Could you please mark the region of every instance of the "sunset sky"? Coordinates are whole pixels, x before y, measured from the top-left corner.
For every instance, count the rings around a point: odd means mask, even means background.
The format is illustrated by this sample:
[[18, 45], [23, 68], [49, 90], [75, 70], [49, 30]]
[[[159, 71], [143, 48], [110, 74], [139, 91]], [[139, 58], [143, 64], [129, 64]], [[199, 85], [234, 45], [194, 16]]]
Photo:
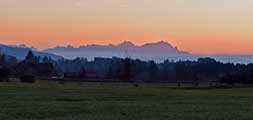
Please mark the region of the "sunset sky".
[[0, 0], [0, 44], [20, 44], [24, 43], [40, 49], [44, 49], [61, 45], [66, 45], [70, 44], [74, 46], [89, 44], [108, 44], [110, 43], [117, 44], [123, 41], [128, 40], [138, 45], [149, 42], [154, 42], [163, 40], [167, 41], [176, 46], [180, 49], [194, 53], [203, 54], [253, 54], [253, 0]]

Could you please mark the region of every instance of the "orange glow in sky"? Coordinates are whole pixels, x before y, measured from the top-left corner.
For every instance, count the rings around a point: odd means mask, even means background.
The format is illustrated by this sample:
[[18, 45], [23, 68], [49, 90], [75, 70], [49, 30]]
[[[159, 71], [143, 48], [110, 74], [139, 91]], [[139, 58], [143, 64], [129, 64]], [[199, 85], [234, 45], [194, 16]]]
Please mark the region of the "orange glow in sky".
[[230, 54], [253, 54], [253, 0], [0, 0], [0, 43], [5, 44], [19, 44], [24, 43], [40, 49], [44, 49], [61, 45], [66, 45], [70, 44], [76, 46], [87, 44], [107, 44], [111, 43], [116, 44], [123, 42], [121, 41], [129, 40], [138, 45], [149, 42], [154, 42], [163, 40], [167, 41], [176, 46], [180, 49], [194, 53], [221, 54], [225, 53]]

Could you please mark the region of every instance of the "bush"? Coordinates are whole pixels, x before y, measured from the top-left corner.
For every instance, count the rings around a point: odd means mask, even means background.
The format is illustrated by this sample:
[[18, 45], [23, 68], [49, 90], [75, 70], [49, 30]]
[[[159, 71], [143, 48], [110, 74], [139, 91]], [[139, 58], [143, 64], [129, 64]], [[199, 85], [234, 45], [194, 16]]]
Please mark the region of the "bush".
[[0, 69], [0, 82], [8, 82], [9, 80], [10, 73], [8, 69]]
[[35, 77], [36, 76], [30, 75], [25, 75], [20, 77], [20, 81], [24, 83], [35, 83], [36, 82]]

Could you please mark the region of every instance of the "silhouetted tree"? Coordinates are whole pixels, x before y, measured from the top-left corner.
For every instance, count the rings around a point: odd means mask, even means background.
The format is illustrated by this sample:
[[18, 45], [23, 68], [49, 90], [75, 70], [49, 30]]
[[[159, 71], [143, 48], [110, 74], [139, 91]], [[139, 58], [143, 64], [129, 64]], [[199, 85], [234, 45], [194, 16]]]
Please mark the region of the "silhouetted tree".
[[81, 73], [81, 77], [83, 78], [86, 78], [87, 77], [86, 73], [87, 75], [86, 70], [83, 66]]
[[157, 75], [158, 69], [157, 65], [154, 61], [150, 61], [149, 64], [149, 73], [148, 71], [150, 79], [150, 80], [155, 81], [157, 79]]
[[8, 82], [9, 81], [10, 71], [8, 69], [4, 68], [0, 68], [0, 82]]
[[122, 61], [124, 62], [124, 66], [123, 69], [124, 67], [123, 73], [124, 71], [123, 75], [125, 80], [130, 81], [131, 79], [131, 73], [130, 75], [131, 71], [130, 72], [131, 68], [130, 58], [126, 58]]
[[6, 64], [6, 55], [5, 54], [1, 54], [0, 57], [0, 65], [2, 65]]
[[107, 72], [107, 77], [108, 79], [112, 79], [113, 77], [113, 71], [112, 64], [110, 64]]
[[46, 56], [44, 56], [42, 60], [42, 62], [46, 63], [49, 62], [49, 58]]
[[193, 77], [193, 83], [195, 87], [198, 87], [199, 85], [199, 81], [200, 83], [199, 78], [196, 72], [195, 74], [194, 72]]
[[35, 56], [35, 59], [36, 63], [40, 63], [41, 61], [41, 57], [39, 56]]
[[178, 64], [177, 62], [175, 67], [176, 73], [176, 78], [178, 86], [179, 87], [181, 87], [181, 83], [183, 82], [184, 78], [183, 74], [184, 76], [184, 64], [182, 62], [178, 62]]
[[36, 57], [33, 53], [32, 51], [29, 51], [26, 57], [25, 58], [25, 62], [34, 63], [36, 63], [37, 62]]

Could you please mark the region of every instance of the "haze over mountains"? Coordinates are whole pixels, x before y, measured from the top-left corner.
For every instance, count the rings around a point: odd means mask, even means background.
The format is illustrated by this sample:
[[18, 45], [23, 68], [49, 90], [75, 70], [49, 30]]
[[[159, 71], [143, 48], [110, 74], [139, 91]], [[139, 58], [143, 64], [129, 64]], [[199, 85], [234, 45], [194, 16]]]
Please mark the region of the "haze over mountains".
[[253, 63], [253, 55], [200, 55], [192, 54], [188, 52], [180, 50], [176, 47], [167, 42], [162, 41], [154, 43], [147, 43], [143, 45], [138, 46], [128, 41], [122, 43], [117, 45], [108, 44], [110, 45], [84, 45], [77, 48], [70, 46], [60, 46], [41, 51], [31, 47], [31, 48], [24, 45], [20, 45], [16, 46], [12, 45], [6, 45], [0, 44], [1, 53], [3, 53], [9, 56], [15, 56], [20, 60], [24, 59], [28, 51], [31, 50], [38, 56], [44, 57], [45, 56], [49, 56], [55, 60], [65, 58], [69, 59], [73, 59], [79, 57], [87, 58], [88, 60], [92, 60], [96, 57], [103, 57], [107, 58], [116, 57], [123, 57], [121, 58], [130, 57], [133, 59], [138, 59], [146, 61], [151, 60], [158, 62], [162, 62], [167, 59], [176, 61], [181, 60], [196, 60], [200, 57], [211, 57], [219, 61], [227, 63], [227, 62], [236, 63]]
[[144, 60], [156, 60], [154, 61], [162, 60], [161, 58], [175, 57], [184, 56], [188, 56], [191, 54], [184, 51], [181, 51], [167, 42], [162, 41], [154, 43], [149, 43], [139, 46], [136, 45], [128, 41], [126, 41], [122, 43], [117, 45], [111, 45], [113, 44], [107, 45], [91, 45], [81, 46], [77, 48], [71, 47], [73, 46], [62, 47], [58, 47], [45, 50], [45, 52], [52, 53], [63, 56], [66, 58], [70, 58], [71, 59], [77, 57], [85, 57], [89, 59], [93, 59], [95, 57], [110, 57], [108, 58], [115, 57], [127, 57], [136, 58]]
[[45, 52], [51, 53], [55, 54], [60, 55], [66, 58], [72, 59], [76, 57], [84, 57], [90, 60], [94, 58], [95, 57], [106, 57], [110, 58], [114, 56], [115, 57], [130, 57], [134, 59], [137, 58], [143, 60], [154, 60], [157, 62], [162, 62], [167, 59], [170, 60], [176, 60], [174, 61], [183, 60], [196, 60], [200, 57], [210, 57], [214, 58], [218, 61], [224, 62], [241, 63], [252, 63], [253, 61], [253, 56], [249, 55], [198, 55], [192, 54], [188, 52], [180, 50], [176, 47], [167, 42], [162, 41], [154, 43], [147, 43], [143, 45], [138, 46], [128, 41], [123, 42], [123, 43], [116, 45], [108, 44], [110, 45], [89, 45], [81, 46], [77, 48], [71, 47], [73, 46], [60, 47], [60, 46], [53, 48], [45, 50]]

